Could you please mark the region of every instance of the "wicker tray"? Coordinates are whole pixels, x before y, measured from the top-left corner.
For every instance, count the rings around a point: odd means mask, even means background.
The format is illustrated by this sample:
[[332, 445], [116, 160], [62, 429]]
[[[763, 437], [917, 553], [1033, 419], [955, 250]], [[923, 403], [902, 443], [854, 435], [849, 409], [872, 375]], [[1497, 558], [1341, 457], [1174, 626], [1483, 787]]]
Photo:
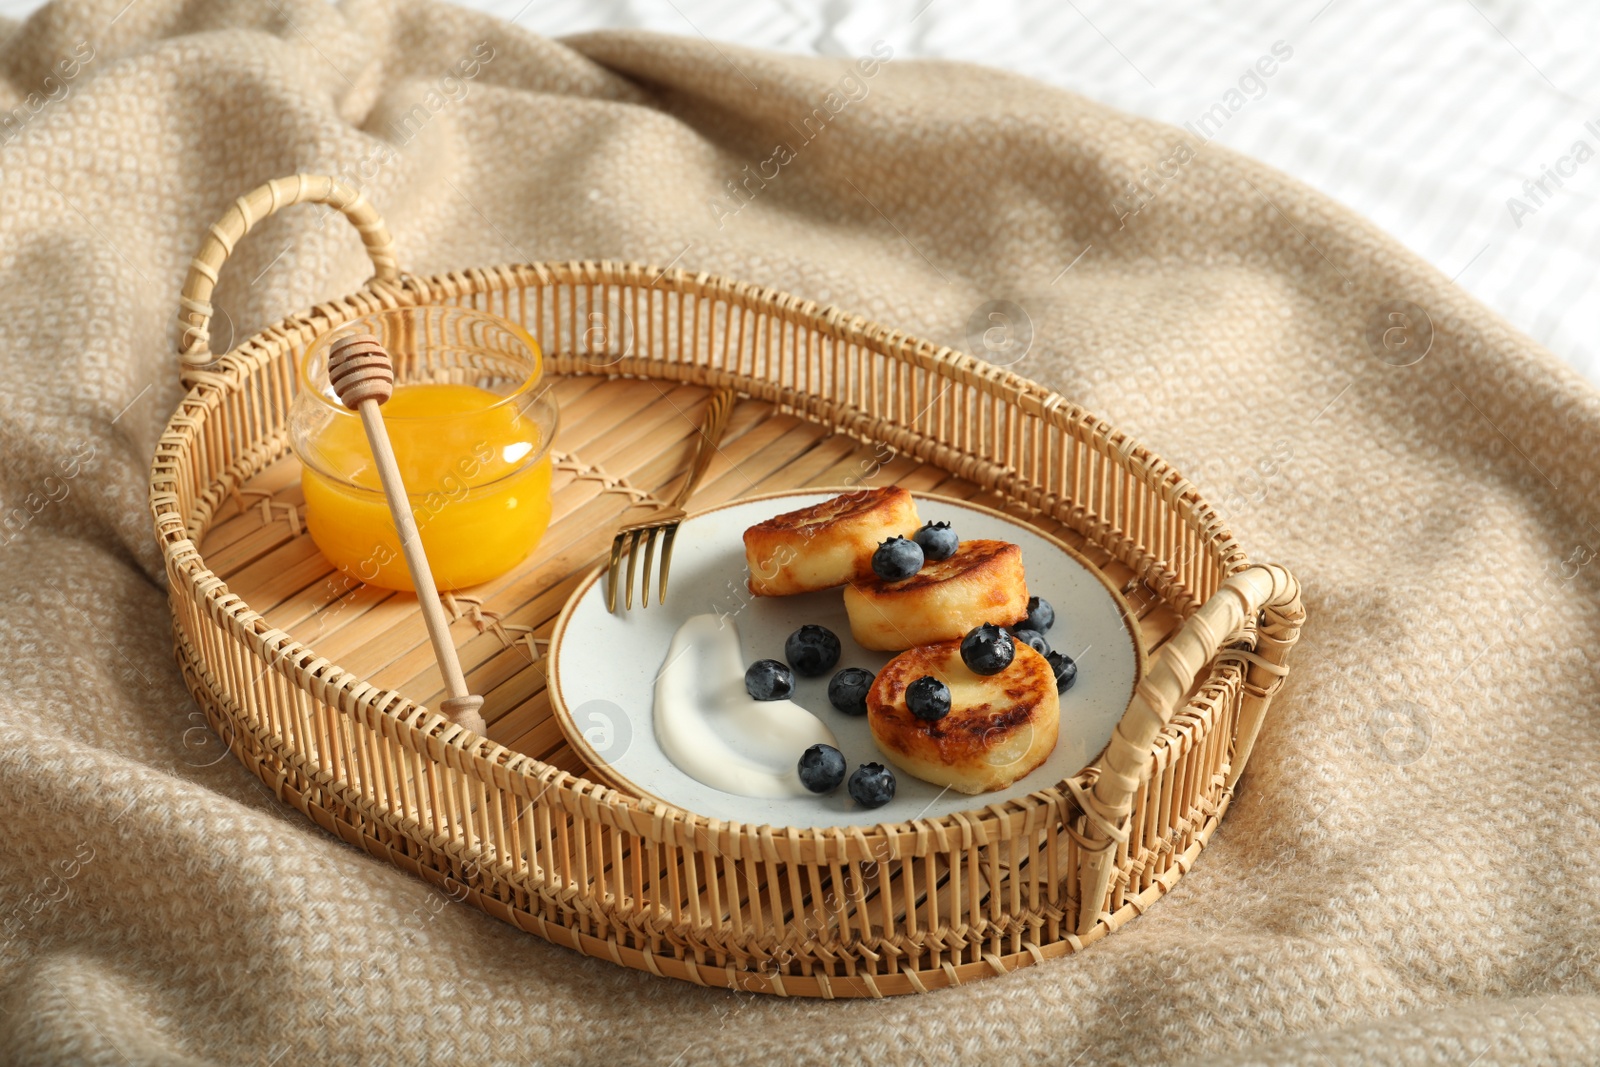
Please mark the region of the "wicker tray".
[[[1191, 484], [1125, 435], [1039, 386], [965, 356], [780, 293], [700, 275], [620, 264], [515, 265], [422, 278], [400, 275], [385, 225], [357, 192], [328, 177], [281, 178], [242, 198], [207, 237], [182, 294], [182, 377], [190, 388], [156, 448], [149, 499], [167, 567], [178, 664], [213, 728], [250, 770], [320, 826], [526, 931], [612, 962], [710, 986], [807, 997], [882, 996], [957, 984], [1081, 949], [1144, 910], [1186, 873], [1225, 813], [1303, 620], [1297, 583], [1281, 567], [1253, 565]], [[727, 384], [741, 394], [720, 458], [694, 500], [697, 507], [774, 489], [867, 482], [939, 491], [1002, 509], [1073, 545], [1121, 588], [1139, 617], [1150, 665], [1107, 749], [1081, 774], [1022, 799], [908, 824], [818, 831], [718, 822], [591, 782], [551, 718], [544, 691], [544, 638], [569, 594], [601, 558], [624, 507], [668, 489], [687, 459], [694, 420], [711, 388]], [[313, 339], [377, 307], [430, 302], [474, 306], [521, 322], [542, 342], [562, 410], [552, 528], [535, 556], [510, 575], [447, 602], [472, 691], [487, 695], [488, 738], [462, 730], [428, 709], [442, 689], [413, 597], [363, 586], [330, 570], [302, 529], [297, 466], [284, 428], [299, 356]], [[279, 322], [218, 358], [207, 350], [211, 289], [232, 246], [268, 214], [301, 201], [334, 205], [359, 229], [377, 272], [361, 290]]]

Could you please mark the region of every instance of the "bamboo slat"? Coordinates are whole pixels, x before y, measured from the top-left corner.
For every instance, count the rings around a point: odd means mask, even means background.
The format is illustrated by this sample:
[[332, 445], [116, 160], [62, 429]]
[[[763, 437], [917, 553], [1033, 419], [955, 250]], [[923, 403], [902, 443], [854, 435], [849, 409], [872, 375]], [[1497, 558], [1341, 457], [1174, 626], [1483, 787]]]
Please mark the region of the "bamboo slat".
[[[214, 729], [245, 766], [321, 827], [517, 927], [592, 956], [703, 985], [790, 996], [878, 997], [955, 985], [1080, 950], [1151, 906], [1188, 870], [1225, 813], [1304, 620], [1296, 584], [1283, 568], [1253, 566], [1198, 491], [1156, 455], [1070, 402], [1006, 371], [786, 294], [703, 275], [618, 263], [523, 264], [419, 278], [398, 274], [386, 229], [369, 204], [335, 180], [301, 175], [250, 193], [208, 237], [182, 301], [185, 395], [156, 448], [149, 503], [168, 572], [176, 654], [185, 679]], [[623, 509], [660, 495], [683, 473], [701, 406], [720, 387], [739, 393], [723, 443], [694, 499], [698, 507], [781, 488], [894, 483], [977, 501], [1021, 518], [1075, 546], [1126, 592], [1150, 656], [1148, 672], [1109, 749], [1077, 776], [1017, 800], [903, 825], [821, 830], [720, 823], [592, 783], [552, 720], [544, 685], [545, 636], [578, 580], [602, 560]], [[445, 691], [413, 599], [349, 581], [324, 562], [304, 532], [297, 471], [284, 430], [300, 356], [314, 339], [377, 308], [422, 303], [466, 305], [518, 320], [542, 342], [564, 424], [556, 440], [553, 523], [537, 554], [512, 573], [444, 601], [467, 684], [485, 697], [486, 735], [464, 730], [433, 711]], [[376, 276], [357, 292], [284, 319], [214, 360], [205, 349], [209, 289], [234, 242], [272, 211], [305, 200], [335, 204], [360, 226]]]

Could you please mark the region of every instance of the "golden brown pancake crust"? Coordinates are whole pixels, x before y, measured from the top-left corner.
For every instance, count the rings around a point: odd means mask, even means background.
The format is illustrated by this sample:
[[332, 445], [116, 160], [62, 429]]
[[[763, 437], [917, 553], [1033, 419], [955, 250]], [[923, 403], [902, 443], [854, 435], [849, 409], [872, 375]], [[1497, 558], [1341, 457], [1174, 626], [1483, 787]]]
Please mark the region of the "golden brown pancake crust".
[[746, 537], [768, 531], [794, 531], [853, 518], [887, 510], [898, 502], [910, 500], [910, 492], [896, 486], [849, 492], [809, 506], [775, 516], [753, 526], [746, 533]]
[[[960, 659], [960, 641], [949, 641], [910, 649], [887, 664], [876, 679], [867, 697], [869, 724], [880, 748], [893, 762], [917, 776], [970, 793], [1002, 788], [1039, 766], [1053, 749], [1059, 725], [1059, 704], [1052, 670], [1043, 656], [1019, 642], [1013, 663], [998, 675], [986, 677], [973, 674]], [[941, 679], [952, 689], [952, 711], [942, 719], [930, 723], [915, 717], [905, 705], [905, 688], [926, 674]]]
[[884, 538], [913, 533], [918, 525], [915, 502], [908, 490], [891, 486], [850, 492], [810, 506], [775, 516], [745, 530], [744, 537], [750, 590], [757, 595], [774, 596], [807, 592], [836, 586], [871, 575], [871, 555]]
[[959, 638], [979, 624], [1014, 625], [1026, 617], [1028, 593], [1020, 546], [999, 540], [962, 541], [955, 554], [943, 561], [928, 562], [916, 575], [901, 581], [886, 581], [874, 574], [852, 581], [844, 596], [854, 638], [865, 648], [890, 651]]
[[1003, 603], [1011, 591], [1008, 587], [1009, 578], [1021, 567], [1021, 548], [1015, 544], [996, 540], [961, 541], [955, 554], [944, 560], [925, 563], [922, 569], [910, 578], [899, 581], [887, 581], [868, 569], [869, 576], [855, 583], [860, 590], [876, 597], [890, 599], [897, 595], [912, 594], [938, 583], [962, 576], [987, 579], [990, 585], [990, 598], [995, 604]]

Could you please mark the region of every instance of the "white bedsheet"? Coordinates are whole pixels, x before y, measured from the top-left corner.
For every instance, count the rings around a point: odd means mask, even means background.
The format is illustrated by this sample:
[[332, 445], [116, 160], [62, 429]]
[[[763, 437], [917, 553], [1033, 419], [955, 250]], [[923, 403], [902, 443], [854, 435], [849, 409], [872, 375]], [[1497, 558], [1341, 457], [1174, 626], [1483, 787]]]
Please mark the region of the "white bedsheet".
[[[881, 38], [902, 58], [929, 56], [981, 62], [1023, 73], [1129, 111], [1214, 134], [1218, 142], [1263, 159], [1364, 213], [1516, 325], [1596, 381], [1600, 381], [1600, 43], [1600, 4], [1590, 0], [1304, 0], [1268, 4], [1220, 0], [822, 0], [456, 0], [550, 37], [604, 27], [636, 27], [801, 53], [857, 55]], [[1247, 71], [1278, 44], [1279, 57], [1271, 76], [1251, 81]], [[36, 0], [0, 0], [0, 13], [18, 18], [37, 6]], [[1205, 112], [1232, 103], [1225, 120], [1199, 125]]]
[[1221, 143], [1264, 160], [1364, 213], [1525, 332], [1600, 382], [1600, 49], [1600, 5], [1591, 0], [1281, 0], [831, 0], [813, 5], [791, 0], [467, 0], [548, 36], [607, 26], [633, 26], [803, 53], [858, 55], [882, 38], [902, 57], [932, 56], [981, 62], [1022, 73], [1136, 113], [1182, 126], [1219, 104], [1251, 66], [1280, 40], [1292, 53], [1260, 87], [1247, 81], [1244, 104], [1219, 127], [1204, 127]]

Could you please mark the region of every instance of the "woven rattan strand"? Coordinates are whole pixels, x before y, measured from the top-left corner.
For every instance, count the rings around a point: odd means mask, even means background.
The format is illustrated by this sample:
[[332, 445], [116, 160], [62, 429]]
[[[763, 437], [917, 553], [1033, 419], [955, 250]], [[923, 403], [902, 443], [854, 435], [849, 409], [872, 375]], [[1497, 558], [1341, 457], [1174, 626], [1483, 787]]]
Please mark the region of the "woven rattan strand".
[[[702, 275], [614, 263], [515, 265], [418, 279], [399, 274], [388, 233], [370, 205], [333, 179], [298, 175], [244, 196], [208, 236], [181, 299], [183, 400], [157, 446], [150, 503], [169, 578], [177, 661], [214, 730], [275, 793], [325, 829], [509, 923], [592, 956], [697, 984], [792, 996], [884, 996], [956, 985], [1081, 949], [1146, 910], [1189, 869], [1226, 812], [1303, 621], [1297, 583], [1279, 566], [1252, 565], [1195, 488], [1148, 450], [1066, 400], [1003, 370], [788, 295]], [[1152, 657], [1109, 748], [1082, 774], [1018, 800], [908, 824], [818, 831], [721, 823], [593, 784], [551, 720], [543, 689], [545, 633], [581, 576], [602, 560], [617, 518], [630, 502], [668, 496], [689, 455], [694, 423], [713, 388], [728, 386], [742, 396], [696, 504], [791, 487], [894, 483], [983, 502], [1071, 542], [1125, 590]], [[553, 526], [534, 558], [503, 578], [445, 602], [469, 685], [486, 697], [487, 738], [461, 729], [432, 711], [443, 690], [414, 598], [364, 586], [330, 570], [305, 534], [285, 426], [299, 356], [314, 338], [379, 307], [431, 302], [472, 306], [520, 321], [542, 342], [561, 409]], [[206, 349], [210, 290], [232, 246], [267, 214], [306, 200], [335, 205], [355, 221], [377, 269], [363, 289], [279, 322], [217, 359]]]

